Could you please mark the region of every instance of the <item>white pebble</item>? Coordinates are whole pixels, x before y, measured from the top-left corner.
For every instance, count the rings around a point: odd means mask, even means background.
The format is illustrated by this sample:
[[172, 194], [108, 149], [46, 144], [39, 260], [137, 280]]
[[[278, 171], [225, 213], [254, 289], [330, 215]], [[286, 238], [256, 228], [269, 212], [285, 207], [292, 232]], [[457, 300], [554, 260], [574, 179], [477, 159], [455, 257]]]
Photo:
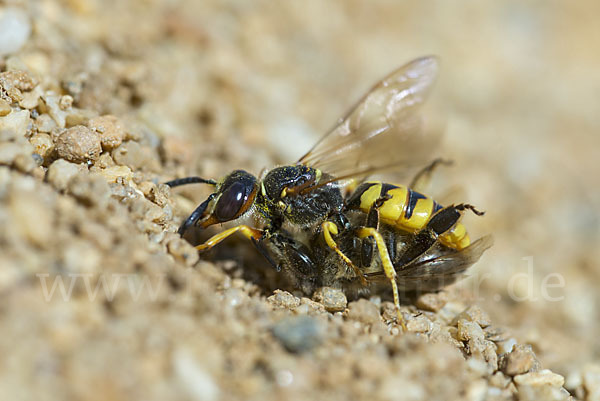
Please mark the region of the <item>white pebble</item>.
[[179, 349], [174, 352], [173, 359], [173, 365], [174, 375], [182, 387], [188, 394], [191, 399], [201, 401], [211, 401], [219, 398], [220, 389], [212, 377], [198, 362], [189, 352], [183, 349]]
[[17, 52], [25, 44], [31, 33], [31, 25], [27, 15], [23, 10], [17, 8], [7, 7], [5, 8], [0, 8], [0, 55], [5, 55]]
[[30, 114], [28, 110], [23, 110], [19, 111], [15, 111], [3, 117], [0, 117], [0, 140], [6, 141], [23, 139], [26, 134], [28, 125], [30, 121]]

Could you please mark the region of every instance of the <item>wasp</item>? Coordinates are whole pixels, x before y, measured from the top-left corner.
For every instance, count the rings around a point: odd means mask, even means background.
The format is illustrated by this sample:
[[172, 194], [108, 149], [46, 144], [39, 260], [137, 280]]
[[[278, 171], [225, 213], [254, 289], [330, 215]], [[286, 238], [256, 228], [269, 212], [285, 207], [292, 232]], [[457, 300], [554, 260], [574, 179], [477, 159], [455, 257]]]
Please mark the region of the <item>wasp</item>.
[[[303, 156], [294, 164], [279, 166], [263, 173], [258, 177], [243, 170], [236, 170], [218, 180], [195, 177], [181, 178], [165, 183], [171, 187], [193, 183], [202, 183], [214, 186], [214, 192], [191, 213], [178, 229], [181, 236], [191, 227], [205, 228], [251, 215], [259, 217], [261, 224], [257, 227], [241, 223], [217, 234], [195, 247], [200, 251], [208, 250], [235, 233], [243, 234], [272, 265], [288, 274], [297, 288], [310, 295], [319, 286], [331, 286], [361, 293], [366, 292], [383, 283], [388, 283], [392, 290], [399, 323], [404, 325], [400, 309], [399, 291], [434, 291], [452, 282], [481, 256], [493, 243], [489, 235], [472, 243], [460, 219], [467, 210], [482, 215], [473, 205], [463, 203], [444, 207], [420, 191], [436, 166], [445, 163], [438, 158], [431, 163], [430, 154], [439, 138], [428, 129], [422, 110], [437, 75], [439, 64], [436, 57], [428, 56], [417, 59], [397, 69], [380, 81], [325, 135]], [[404, 170], [426, 164], [429, 159], [429, 164], [419, 172], [408, 186], [365, 180], [368, 175], [392, 169]]]

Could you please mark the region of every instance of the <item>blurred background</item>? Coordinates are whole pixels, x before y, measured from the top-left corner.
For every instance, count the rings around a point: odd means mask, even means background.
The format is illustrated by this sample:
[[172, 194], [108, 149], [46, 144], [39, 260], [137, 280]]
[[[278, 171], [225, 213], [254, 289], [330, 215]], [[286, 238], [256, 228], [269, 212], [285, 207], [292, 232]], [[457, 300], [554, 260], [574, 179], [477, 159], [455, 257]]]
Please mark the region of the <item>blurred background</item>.
[[[163, 143], [162, 167], [153, 170], [161, 179], [193, 174], [217, 178], [238, 167], [257, 173], [263, 168], [296, 160], [376, 81], [395, 68], [419, 56], [434, 54], [441, 58], [441, 73], [434, 92], [435, 102], [446, 123], [444, 139], [436, 153], [455, 162], [453, 167], [439, 169], [429, 193], [436, 195], [460, 187], [461, 199], [486, 211], [484, 218], [466, 217], [473, 238], [492, 232], [496, 243], [473, 269], [472, 277], [461, 285], [465, 297], [479, 303], [491, 316], [495, 324], [508, 327], [518, 340], [532, 345], [543, 366], [567, 377], [586, 363], [600, 361], [599, 259], [600, 147], [600, 51], [599, 1], [520, 1], [484, 2], [313, 0], [279, 2], [266, 1], [120, 0], [3, 0], [0, 4], [22, 8], [31, 24], [32, 34], [17, 54], [19, 60], [42, 79], [55, 80], [56, 84], [84, 82], [78, 106], [148, 126]], [[191, 188], [181, 191], [192, 199], [201, 200], [207, 190]], [[16, 62], [5, 55], [3, 65]]]

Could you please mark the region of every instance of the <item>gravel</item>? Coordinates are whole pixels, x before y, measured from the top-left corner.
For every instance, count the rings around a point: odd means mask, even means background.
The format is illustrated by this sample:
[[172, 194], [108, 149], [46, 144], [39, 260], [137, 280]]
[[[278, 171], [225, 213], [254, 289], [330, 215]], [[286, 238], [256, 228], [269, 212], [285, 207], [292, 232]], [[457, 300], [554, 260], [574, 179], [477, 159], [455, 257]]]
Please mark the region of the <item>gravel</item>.
[[[438, 8], [442, 18], [431, 19], [430, 4], [370, 1], [366, 20], [364, 8], [327, 2], [240, 5], [189, 1], [71, 1], [63, 3], [10, 1], [16, 6], [0, 6], [0, 293], [2, 297], [0, 385], [3, 399], [273, 400], [277, 399], [436, 400], [594, 400], [600, 398], [600, 365], [594, 351], [600, 330], [597, 320], [597, 211], [592, 204], [597, 195], [597, 119], [589, 77], [596, 73], [598, 57], [585, 15], [593, 15], [586, 1], [576, 8], [524, 6], [507, 2], [509, 14], [485, 3]], [[498, 244], [471, 270], [472, 279], [401, 304], [407, 332], [400, 330], [391, 298], [386, 292], [353, 296], [332, 288], [322, 288], [310, 299], [293, 288], [240, 237], [229, 238], [210, 252], [199, 254], [192, 245], [219, 231], [190, 233], [186, 241], [176, 234], [178, 225], [211, 191], [202, 185], [171, 189], [161, 183], [190, 174], [216, 179], [236, 167], [254, 172], [298, 157], [371, 81], [408, 58], [430, 51], [443, 53], [442, 102], [451, 113], [443, 152], [458, 161], [452, 171], [433, 178], [432, 196], [456, 185], [469, 190], [463, 198], [488, 211], [484, 217], [464, 216], [473, 237], [492, 232]], [[565, 277], [563, 302], [544, 301], [543, 278], [558, 271]], [[511, 278], [517, 277], [515, 295], [528, 293], [520, 275], [532, 254], [532, 299], [520, 303], [511, 298]], [[445, 39], [438, 48], [432, 35], [421, 35], [422, 23]], [[456, 24], [465, 14], [478, 15], [478, 24]], [[498, 49], [499, 58], [490, 58], [489, 48]], [[579, 47], [563, 46], [573, 39]]]
[[56, 142], [56, 149], [58, 156], [68, 161], [76, 163], [91, 163], [99, 157], [102, 150], [99, 136], [84, 126], [75, 126], [64, 131], [60, 134]]
[[275, 324], [272, 329], [273, 334], [278, 341], [290, 352], [305, 352], [311, 350], [323, 341], [323, 330], [320, 324], [315, 318], [308, 316], [295, 316], [285, 318]]
[[313, 295], [313, 299], [317, 302], [321, 303], [325, 308], [328, 312], [340, 312], [345, 310], [348, 302], [346, 297], [344, 293], [339, 289], [328, 287], [320, 287]]

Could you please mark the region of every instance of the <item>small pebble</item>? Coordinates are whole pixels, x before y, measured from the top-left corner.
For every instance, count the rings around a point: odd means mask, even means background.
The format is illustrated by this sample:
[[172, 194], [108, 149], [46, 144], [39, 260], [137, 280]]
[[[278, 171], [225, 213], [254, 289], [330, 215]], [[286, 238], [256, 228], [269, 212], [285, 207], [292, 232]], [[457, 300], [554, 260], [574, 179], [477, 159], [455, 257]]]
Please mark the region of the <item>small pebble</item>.
[[148, 222], [161, 223], [165, 222], [166, 216], [164, 210], [144, 197], [138, 196], [137, 198], [132, 200], [130, 204], [131, 212], [134, 218], [141, 219], [148, 221]]
[[548, 369], [544, 369], [537, 372], [532, 372], [520, 375], [515, 376], [513, 380], [514, 380], [517, 385], [544, 386], [562, 387], [564, 383], [564, 379], [561, 375], [554, 373]]
[[[38, 83], [36, 79], [26, 71], [23, 70], [24, 66], [20, 65], [15, 67], [20, 69], [11, 69], [7, 71], [0, 73], [0, 84], [7, 92], [11, 88], [15, 88], [21, 91], [30, 91], [34, 89]], [[9, 61], [7, 61], [8, 66]]]
[[36, 108], [39, 104], [39, 100], [42, 94], [42, 90], [39, 86], [33, 89], [35, 90], [29, 91], [24, 93], [21, 100], [19, 102], [19, 106], [25, 109], [31, 110]]
[[13, 227], [20, 232], [25, 239], [39, 247], [43, 247], [47, 245], [52, 234], [53, 226], [53, 215], [52, 211], [44, 201], [33, 191], [15, 191], [10, 194], [9, 207], [15, 223]]
[[293, 309], [299, 306], [301, 302], [299, 298], [286, 291], [279, 290], [275, 290], [273, 295], [267, 298], [267, 299], [272, 305], [277, 307], [289, 309]]
[[104, 207], [110, 197], [110, 188], [108, 184], [102, 176], [96, 174], [80, 173], [70, 179], [67, 186], [68, 191], [83, 204], [87, 206], [91, 206]]
[[457, 330], [457, 339], [464, 341], [473, 340], [471, 339], [483, 341], [485, 339], [485, 335], [481, 327], [477, 323], [473, 322], [463, 319], [458, 321]]
[[298, 353], [305, 352], [310, 350], [321, 343], [323, 339], [324, 331], [318, 321], [312, 317], [304, 315], [289, 317], [283, 319], [275, 324], [272, 329], [273, 334], [288, 351]]
[[329, 287], [322, 287], [317, 289], [313, 295], [314, 301], [321, 303], [325, 308], [329, 312], [333, 312], [344, 311], [346, 307], [347, 303], [347, 299], [343, 291], [340, 289]]
[[71, 108], [73, 103], [73, 97], [69, 95], [63, 95], [65, 96], [61, 96], [58, 103], [61, 110], [67, 110]]
[[94, 168], [96, 168], [100, 170], [103, 169], [107, 169], [116, 165], [112, 157], [109, 153], [103, 152], [100, 156], [96, 161], [94, 164]]
[[28, 174], [32, 172], [38, 165], [34, 158], [31, 154], [27, 155], [21, 153], [16, 156], [13, 162], [15, 167], [20, 171]]
[[120, 166], [114, 165], [116, 166], [109, 167], [98, 171], [107, 181], [108, 183], [112, 183], [117, 182], [118, 179], [122, 179], [128, 181], [133, 178], [133, 174], [130, 168], [126, 166]]
[[0, 140], [5, 141], [22, 139], [25, 137], [30, 120], [28, 110], [22, 110], [20, 111], [15, 111], [0, 118]]
[[67, 113], [61, 109], [59, 105], [60, 97], [52, 92], [47, 92], [42, 96], [43, 104], [45, 105], [44, 112], [45, 110], [48, 114], [55, 122], [58, 127], [63, 128], [66, 126]]
[[473, 304], [456, 316], [452, 322], [453, 325], [462, 319], [473, 322], [477, 323], [481, 328], [486, 328], [491, 324], [491, 320], [488, 314], [482, 310], [479, 306]]
[[19, 155], [24, 155], [29, 156], [33, 153], [33, 149], [31, 145], [27, 142], [23, 143], [9, 142], [0, 142], [0, 165], [12, 165], [15, 159]]
[[536, 401], [540, 400], [549, 401], [565, 401], [571, 399], [570, 395], [562, 386], [564, 383], [564, 378], [560, 375], [554, 373], [549, 370], [544, 370], [537, 372], [533, 372], [515, 376], [514, 381], [517, 387], [518, 393], [518, 399], [524, 401]]
[[10, 105], [6, 100], [2, 99], [0, 99], [0, 117], [6, 116], [6, 115], [10, 114], [12, 109], [11, 109]]
[[31, 25], [28, 17], [24, 11], [20, 9], [11, 7], [2, 7], [0, 10], [0, 56], [14, 53], [21, 49], [28, 39], [31, 32]]
[[522, 374], [540, 369], [540, 365], [530, 345], [517, 344], [511, 352], [505, 355], [501, 363], [503, 372], [509, 376], [513, 376]]
[[123, 143], [112, 151], [113, 158], [117, 164], [129, 166], [133, 170], [146, 169], [157, 170], [160, 164], [159, 163], [157, 157], [150, 148], [142, 147], [139, 143], [131, 141]]
[[82, 163], [97, 160], [102, 150], [100, 140], [97, 134], [91, 131], [87, 127], [81, 126], [76, 126], [66, 130], [61, 133], [56, 142], [56, 149], [59, 156], [69, 161], [77, 163]]
[[88, 127], [100, 136], [102, 146], [104, 150], [111, 150], [117, 148], [122, 142], [125, 135], [125, 131], [119, 119], [112, 115], [101, 116], [93, 118], [88, 121]]
[[425, 333], [431, 330], [432, 326], [432, 322], [424, 315], [421, 314], [413, 317], [406, 321], [406, 327], [408, 331], [412, 332], [421, 333]]
[[427, 293], [420, 296], [417, 300], [415, 304], [420, 309], [433, 312], [436, 312], [440, 310], [445, 306], [448, 301], [447, 293], [445, 291], [441, 291], [437, 293]]
[[358, 301], [352, 302], [349, 305], [348, 318], [359, 321], [363, 323], [372, 324], [376, 323], [381, 322], [381, 315], [378, 307], [371, 302], [365, 299], [359, 299]]
[[498, 371], [493, 374], [489, 381], [489, 385], [495, 387], [500, 388], [502, 389], [507, 387], [511, 381], [511, 379], [503, 374], [503, 373]]
[[188, 266], [194, 266], [199, 259], [199, 254], [197, 250], [187, 241], [181, 238], [174, 238], [167, 243], [167, 249], [170, 254], [177, 260], [182, 262]]
[[35, 129], [40, 133], [49, 133], [58, 126], [49, 114], [43, 114], [35, 119], [34, 124]]
[[51, 138], [49, 134], [40, 133], [42, 134], [37, 134], [31, 137], [29, 141], [33, 147], [35, 153], [42, 157], [43, 161], [47, 161], [50, 157], [54, 149], [54, 143]]
[[70, 180], [74, 176], [85, 169], [85, 166], [71, 163], [63, 159], [58, 159], [51, 164], [48, 168], [46, 176], [46, 180], [58, 190], [64, 191], [67, 187]]

